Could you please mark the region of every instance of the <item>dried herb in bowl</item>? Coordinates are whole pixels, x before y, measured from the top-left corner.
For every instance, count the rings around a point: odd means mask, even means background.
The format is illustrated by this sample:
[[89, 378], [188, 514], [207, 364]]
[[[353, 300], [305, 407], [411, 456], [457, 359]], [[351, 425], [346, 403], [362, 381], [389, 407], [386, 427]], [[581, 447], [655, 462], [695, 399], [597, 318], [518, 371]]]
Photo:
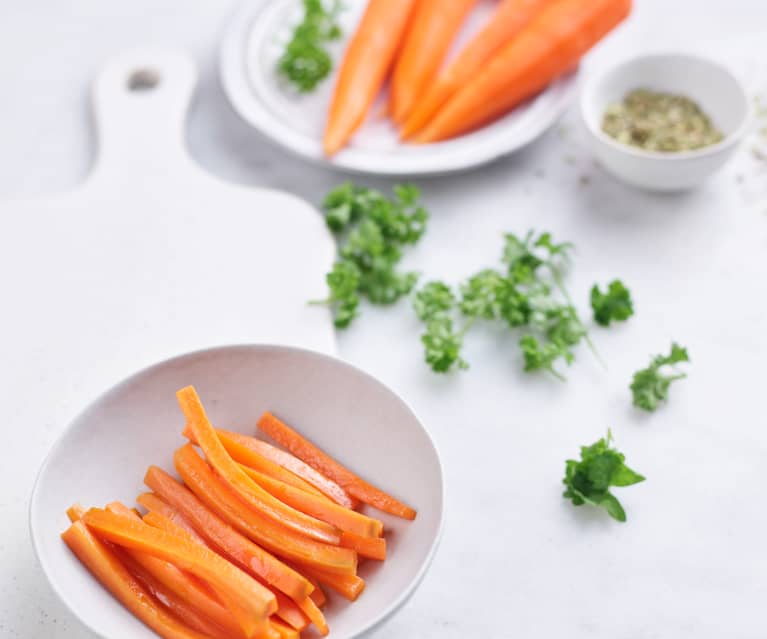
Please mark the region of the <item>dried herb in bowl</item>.
[[686, 96], [640, 89], [635, 89], [626, 95], [622, 102], [609, 105], [605, 112], [602, 124], [602, 130], [611, 137], [624, 144], [655, 152], [675, 152], [695, 150], [718, 143], [723, 139], [723, 135], [697, 103]]

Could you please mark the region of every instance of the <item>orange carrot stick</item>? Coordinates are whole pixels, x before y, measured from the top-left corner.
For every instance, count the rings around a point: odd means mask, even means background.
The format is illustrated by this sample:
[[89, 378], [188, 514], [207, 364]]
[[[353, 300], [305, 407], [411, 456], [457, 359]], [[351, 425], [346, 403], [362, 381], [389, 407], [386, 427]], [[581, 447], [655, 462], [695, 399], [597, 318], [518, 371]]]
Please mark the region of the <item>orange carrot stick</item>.
[[329, 633], [329, 627], [322, 612], [312, 599], [309, 596], [304, 599], [296, 602], [301, 610], [317, 628], [322, 636], [327, 636]]
[[173, 563], [178, 567], [206, 581], [229, 602], [236, 602], [238, 606], [231, 610], [247, 637], [251, 637], [261, 630], [267, 617], [276, 610], [277, 604], [271, 592], [241, 570], [212, 551], [195, 543], [124, 517], [99, 509], [90, 509], [81, 520], [100, 537], [121, 546], [142, 551]]
[[416, 518], [416, 511], [382, 491], [369, 484], [341, 465], [313, 444], [273, 415], [267, 412], [259, 420], [258, 427], [278, 443], [318, 471], [326, 475], [339, 484], [352, 496], [367, 504], [385, 512], [410, 520]]
[[111, 549], [89, 531], [82, 521], [76, 521], [61, 535], [64, 541], [81, 562], [107, 590], [141, 621], [165, 639], [206, 639], [206, 636], [187, 627], [161, 606], [144, 588], [141, 584], [115, 556]]
[[407, 139], [422, 128], [450, 97], [473, 79], [482, 69], [488, 59], [530, 23], [553, 0], [500, 0], [494, 13], [488, 22], [441, 72], [416, 103], [401, 129], [401, 137]]
[[168, 504], [153, 493], [143, 493], [137, 497], [137, 502], [149, 511], [148, 514], [143, 516], [144, 520], [151, 519], [155, 516], [160, 517], [164, 520], [161, 525], [157, 525], [154, 527], [160, 527], [168, 532], [189, 538], [201, 544], [206, 545], [204, 541], [191, 524], [181, 515], [179, 511]]
[[340, 533], [336, 528], [296, 510], [276, 499], [247, 476], [226, 451], [209, 420], [194, 388], [190, 386], [177, 391], [177, 398], [182, 411], [189, 422], [195, 439], [216, 472], [250, 507], [281, 525], [319, 541], [335, 544], [340, 543]]
[[406, 35], [393, 72], [390, 90], [389, 112], [395, 122], [402, 123], [412, 110], [417, 100], [436, 75], [457, 33], [476, 0], [420, 0], [415, 11]]
[[581, 57], [629, 14], [632, 0], [593, 0], [585, 3], [581, 0], [556, 0], [545, 9], [517, 36], [499, 50], [476, 76], [442, 106], [415, 140], [424, 143], [448, 139], [474, 129], [502, 115], [537, 93], [559, 76], [576, 65]]
[[86, 511], [84, 507], [78, 503], [76, 503], [69, 507], [66, 512], [69, 519], [71, 523], [75, 523], [75, 522], [80, 520]]
[[[213, 639], [230, 639], [234, 637], [244, 637], [242, 631], [230, 616], [229, 621], [234, 627], [225, 629], [213, 622], [189, 601], [178, 595], [174, 590], [169, 587], [138, 559], [137, 555], [127, 549], [116, 547], [112, 550], [119, 559], [129, 570], [159, 602], [186, 625]], [[174, 568], [172, 564], [167, 563], [169, 567]]]
[[323, 590], [318, 581], [313, 578], [310, 578], [306, 575], [303, 576], [307, 577], [314, 587], [314, 592], [313, 590], [310, 596], [311, 598], [317, 606], [321, 609], [327, 603], [327, 599], [326, 595]]
[[285, 503], [300, 511], [331, 524], [344, 531], [352, 532], [362, 537], [377, 537], [383, 531], [383, 524], [379, 521], [338, 505], [323, 497], [319, 498], [314, 495], [302, 491], [247, 467], [243, 467], [246, 473], [257, 483], [268, 492]]
[[[255, 438], [224, 431], [242, 445], [269, 459], [308, 482], [336, 503], [347, 508], [354, 509], [358, 504], [339, 485], [323, 475], [297, 457], [266, 442]], [[221, 430], [216, 431], [220, 434]]]
[[386, 559], [386, 541], [381, 537], [366, 537], [360, 536], [351, 532], [344, 531], [342, 534], [341, 546], [356, 551], [360, 556], [376, 560], [383, 561]]
[[[153, 591], [155, 582], [161, 585], [163, 591], [168, 591], [221, 628], [227, 631], [230, 637], [243, 637], [240, 628], [228, 610], [212, 597], [210, 592], [196, 579], [180, 570], [173, 564], [148, 554], [132, 549], [123, 549], [132, 561], [150, 576], [151, 580], [147, 584]], [[139, 517], [131, 510], [119, 502], [113, 502], [107, 506], [107, 510], [114, 513], [141, 521]], [[205, 628], [187, 621], [187, 624], [205, 633]], [[134, 574], [138, 574], [133, 568], [129, 566]]]
[[[295, 474], [274, 461], [267, 458], [246, 443], [249, 437], [236, 433], [216, 428], [216, 434], [226, 450], [234, 461], [294, 487], [319, 496], [323, 496], [322, 492]], [[188, 424], [183, 433], [193, 444], [197, 443]]]
[[301, 566], [298, 568], [303, 571], [306, 575], [315, 579], [321, 583], [327, 586], [350, 601], [355, 601], [365, 589], [365, 581], [357, 575], [342, 575], [331, 573], [313, 567]]
[[277, 630], [280, 635], [280, 639], [300, 639], [299, 632], [282, 622], [273, 618], [272, 617], [271, 622], [272, 626]]
[[275, 525], [272, 521], [248, 508], [211, 469], [193, 448], [184, 446], [180, 449], [174, 458], [177, 471], [191, 491], [211, 510], [243, 534], [276, 555], [321, 568], [328, 571], [355, 574], [357, 566], [356, 553], [351, 550], [317, 542], [295, 533], [288, 529]]
[[[200, 536], [230, 559], [245, 569], [294, 598], [302, 599], [308, 596], [314, 587], [298, 573], [239, 533], [200, 502], [195, 495], [169, 475], [157, 467], [149, 467], [144, 482], [166, 501], [172, 504], [193, 527]], [[191, 448], [191, 444], [185, 445]]]
[[325, 153], [331, 157], [344, 146], [362, 123], [381, 88], [392, 64], [403, 37], [416, 0], [370, 0], [358, 27], [347, 48], [342, 61], [331, 104], [323, 142]]
[[310, 625], [310, 621], [293, 600], [281, 593], [277, 591], [274, 593], [278, 603], [278, 609], [275, 614], [286, 623], [296, 630], [300, 632], [304, 630]]

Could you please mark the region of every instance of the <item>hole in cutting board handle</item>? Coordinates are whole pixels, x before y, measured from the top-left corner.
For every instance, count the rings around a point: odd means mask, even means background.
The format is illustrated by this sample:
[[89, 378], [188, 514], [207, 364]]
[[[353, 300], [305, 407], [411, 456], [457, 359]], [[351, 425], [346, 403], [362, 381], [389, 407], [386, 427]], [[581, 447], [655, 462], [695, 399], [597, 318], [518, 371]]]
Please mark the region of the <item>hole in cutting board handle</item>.
[[160, 74], [152, 68], [142, 68], [134, 71], [128, 76], [127, 83], [128, 90], [132, 92], [146, 92], [154, 90], [160, 84]]

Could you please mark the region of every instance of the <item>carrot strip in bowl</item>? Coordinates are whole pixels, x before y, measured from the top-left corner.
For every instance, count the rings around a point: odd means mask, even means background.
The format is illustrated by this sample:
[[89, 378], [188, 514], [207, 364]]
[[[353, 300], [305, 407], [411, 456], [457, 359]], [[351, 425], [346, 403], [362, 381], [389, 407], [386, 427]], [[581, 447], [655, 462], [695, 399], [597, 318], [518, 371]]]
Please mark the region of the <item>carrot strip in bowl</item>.
[[331, 156], [338, 152], [348, 141], [364, 120], [382, 86], [394, 60], [417, 0], [369, 0], [359, 25], [344, 54], [331, 103], [323, 141], [325, 154]]
[[262, 431], [299, 458], [340, 485], [352, 496], [367, 504], [385, 512], [410, 520], [416, 519], [416, 511], [393, 497], [366, 482], [336, 461], [268, 411], [259, 419], [258, 426]]
[[340, 533], [336, 528], [292, 508], [274, 497], [249, 478], [244, 472], [232, 459], [220, 441], [206, 414], [199, 397], [192, 385], [177, 391], [177, 398], [182, 411], [189, 422], [196, 441], [204, 453], [207, 460], [221, 478], [252, 508], [278, 523], [299, 533], [320, 541], [335, 544], [340, 543]]
[[264, 441], [251, 437], [218, 429], [219, 435], [223, 432], [239, 444], [250, 449], [271, 460], [298, 476], [316, 488], [336, 503], [347, 508], [355, 509], [358, 504], [348, 493], [335, 482], [320, 473], [297, 457]]
[[[230, 637], [244, 637], [240, 628], [229, 611], [211, 596], [211, 592], [193, 577], [183, 572], [171, 563], [143, 552], [132, 549], [123, 549], [133, 562], [149, 575], [151, 579], [161, 585], [163, 590], [168, 591], [226, 631]], [[119, 502], [113, 502], [107, 506], [107, 510], [126, 517], [131, 517], [141, 521], [139, 517], [131, 510]], [[204, 628], [189, 624], [204, 632]]]
[[380, 561], [386, 560], [386, 541], [381, 537], [364, 537], [345, 530], [342, 534], [341, 546], [353, 550], [363, 557]]
[[174, 460], [176, 469], [189, 489], [211, 510], [247, 537], [276, 555], [334, 572], [355, 574], [357, 567], [357, 554], [352, 550], [318, 542], [295, 533], [289, 529], [277, 525], [271, 520], [248, 508], [228, 486], [220, 479], [197, 453], [192, 446], [184, 446], [175, 453]]
[[250, 637], [260, 631], [267, 617], [277, 609], [276, 600], [271, 592], [241, 570], [212, 551], [188, 540], [148, 526], [143, 523], [102, 510], [92, 508], [83, 515], [82, 521], [100, 537], [121, 546], [143, 551], [173, 563], [178, 567], [206, 581], [216, 591], [226, 596], [227, 603], [234, 602], [238, 605], [231, 610], [246, 636]]
[[361, 595], [365, 588], [365, 581], [357, 575], [343, 575], [331, 573], [313, 567], [305, 566], [299, 566], [299, 569], [314, 579], [327, 586], [350, 601], [355, 601]]
[[257, 576], [294, 598], [306, 598], [314, 588], [305, 578], [238, 532], [206, 507], [194, 494], [168, 474], [156, 467], [150, 467], [145, 478], [145, 483], [164, 499], [173, 505], [206, 541], [225, 553], [225, 555]]
[[[252, 447], [245, 444], [244, 440], [251, 439], [242, 435], [216, 428], [216, 434], [227, 452], [234, 461], [294, 487], [319, 496], [324, 496], [322, 492], [306, 481], [281, 465], [261, 454]], [[193, 444], [197, 443], [188, 423], [183, 433]]]
[[342, 541], [344, 532], [351, 532], [361, 537], [377, 537], [383, 532], [383, 525], [380, 521], [338, 505], [330, 501], [302, 491], [247, 467], [243, 467], [246, 473], [257, 483], [274, 496], [289, 505], [316, 518], [331, 524], [342, 530]]
[[154, 527], [160, 527], [168, 532], [189, 538], [194, 541], [206, 545], [204, 541], [196, 531], [194, 527], [174, 508], [161, 499], [155, 493], [143, 493], [136, 498], [137, 503], [147, 509], [148, 513], [141, 518], [145, 520], [149, 517], [162, 517], [163, 521], [163, 525]]
[[418, 100], [403, 125], [401, 131], [401, 137], [407, 139], [424, 127], [431, 118], [446, 101], [463, 86], [471, 81], [474, 76], [480, 72], [487, 61], [498, 49], [508, 42], [533, 20], [536, 15], [553, 0], [500, 0], [494, 13], [487, 23], [440, 73]]
[[62, 535], [62, 539], [82, 563], [106, 589], [128, 609], [135, 616], [165, 639], [206, 639], [206, 635], [193, 630], [185, 625], [165, 609], [146, 591], [144, 587], [117, 558], [111, 549], [93, 534], [82, 521], [76, 521]]
[[414, 140], [421, 143], [435, 142], [451, 138], [474, 129], [502, 115], [539, 92], [555, 79], [574, 67], [584, 54], [627, 16], [631, 9], [631, 0], [554, 0], [517, 36], [495, 53], [478, 73], [444, 104]]
[[402, 123], [411, 112], [424, 90], [435, 77], [458, 31], [476, 0], [420, 0], [416, 8], [401, 49], [392, 76], [390, 91], [389, 112], [396, 123]]

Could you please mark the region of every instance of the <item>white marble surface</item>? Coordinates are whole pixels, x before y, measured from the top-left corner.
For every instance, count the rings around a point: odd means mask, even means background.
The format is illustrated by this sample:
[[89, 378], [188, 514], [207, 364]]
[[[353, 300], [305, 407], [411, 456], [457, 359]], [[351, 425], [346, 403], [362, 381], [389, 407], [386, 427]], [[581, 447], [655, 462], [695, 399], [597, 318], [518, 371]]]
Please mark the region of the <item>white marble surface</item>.
[[[471, 370], [455, 377], [436, 378], [422, 365], [415, 320], [405, 304], [393, 309], [365, 309], [364, 317], [339, 339], [343, 356], [381, 378], [410, 401], [434, 435], [442, 453], [448, 479], [448, 529], [433, 569], [409, 605], [373, 637], [455, 638], [469, 636], [503, 637], [758, 638], [766, 634], [762, 608], [767, 593], [766, 518], [767, 488], [762, 470], [767, 449], [763, 402], [767, 259], [767, 171], [744, 149], [736, 161], [699, 192], [663, 198], [627, 190], [594, 168], [569, 114], [564, 127], [517, 156], [462, 176], [419, 181], [433, 216], [428, 236], [406, 261], [427, 275], [456, 279], [497, 259], [502, 231], [545, 228], [578, 244], [578, 259], [569, 284], [585, 312], [587, 290], [593, 282], [621, 275], [635, 293], [638, 315], [624, 326], [593, 334], [610, 367], [604, 373], [587, 353], [581, 351], [565, 385], [521, 374], [514, 343], [491, 331], [477, 331], [468, 341]], [[305, 165], [270, 147], [239, 122], [223, 100], [215, 75], [215, 46], [233, 2], [162, 0], [106, 3], [95, 0], [7, 0], [0, 5], [2, 99], [0, 109], [0, 199], [59, 191], [82, 180], [93, 160], [94, 139], [87, 106], [87, 89], [100, 62], [127, 47], [147, 43], [179, 46], [195, 54], [203, 79], [187, 128], [191, 152], [206, 169], [235, 182], [286, 188], [314, 202], [343, 176]], [[67, 370], [42, 372], [46, 355], [31, 351], [27, 369], [18, 372], [37, 386], [36, 401], [53, 405], [41, 423], [18, 422], [17, 416], [31, 413], [2, 391], [4, 455], [0, 471], [0, 637], [87, 638], [88, 634], [51, 593], [35, 561], [27, 536], [25, 507], [36, 469], [62, 427], [103, 385], [68, 387], [64, 395], [49, 381], [67, 377]], [[718, 40], [756, 34], [765, 24], [767, 9], [762, 0], [674, 0], [638, 0], [634, 18], [590, 58], [592, 68], [622, 53], [693, 46], [726, 55]], [[611, 426], [631, 465], [649, 477], [646, 483], [620, 491], [630, 521], [622, 526], [591, 510], [571, 508], [559, 495], [564, 460], [603, 434]], [[674, 387], [672, 402], [650, 418], [631, 409], [626, 388], [631, 372], [673, 339], [686, 343], [693, 358], [689, 379]], [[737, 53], [764, 59], [765, 48], [752, 45]], [[16, 300], [4, 299], [3, 312], [23, 312]]]

